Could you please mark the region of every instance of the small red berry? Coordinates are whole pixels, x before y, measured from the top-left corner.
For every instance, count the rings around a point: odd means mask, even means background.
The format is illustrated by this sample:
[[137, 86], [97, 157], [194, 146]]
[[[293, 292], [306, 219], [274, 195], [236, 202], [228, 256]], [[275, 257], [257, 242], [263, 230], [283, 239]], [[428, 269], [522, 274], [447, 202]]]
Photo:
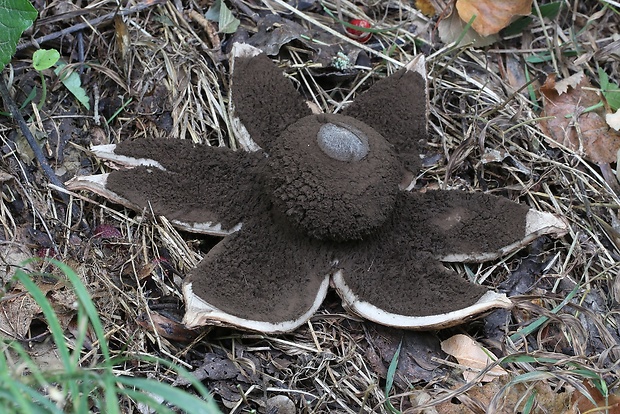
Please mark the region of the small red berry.
[[[348, 36], [352, 39], [356, 40], [361, 43], [365, 43], [372, 37], [372, 33], [354, 29], [350, 27], [346, 27], [346, 31]], [[349, 22], [351, 25], [367, 29], [371, 28], [371, 24], [367, 20], [361, 19], [351, 19]]]

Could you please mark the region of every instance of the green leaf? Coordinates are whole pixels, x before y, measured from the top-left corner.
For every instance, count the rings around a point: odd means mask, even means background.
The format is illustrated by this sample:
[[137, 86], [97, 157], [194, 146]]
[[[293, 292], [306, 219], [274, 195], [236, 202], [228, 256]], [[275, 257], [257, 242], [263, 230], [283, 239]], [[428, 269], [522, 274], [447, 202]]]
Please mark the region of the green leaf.
[[[501, 31], [502, 35], [506, 37], [514, 35], [521, 33], [533, 22], [533, 18], [529, 16], [525, 16], [517, 19], [507, 27]], [[550, 19], [554, 19], [558, 14], [562, 6], [562, 2], [552, 2], [544, 5], [540, 5], [539, 10], [542, 17]], [[534, 8], [532, 12], [535, 16], [537, 13]]]
[[237, 29], [240, 24], [240, 20], [234, 17], [233, 13], [231, 11], [222, 0], [216, 0], [210, 8], [206, 11], [205, 17], [209, 20], [217, 22], [219, 26], [218, 32], [228, 34], [236, 32]]
[[602, 68], [598, 68], [599, 84], [600, 82], [601, 91], [611, 109], [615, 112], [620, 108], [620, 88], [616, 83], [610, 82], [607, 74]]
[[49, 68], [53, 66], [60, 58], [60, 54], [57, 50], [53, 49], [48, 50], [46, 49], [41, 49], [34, 52], [33, 57], [33, 66], [37, 71], [41, 71]]
[[35, 8], [26, 0], [0, 0], [0, 65], [3, 67], [8, 64], [15, 51], [19, 38], [26, 29], [31, 26], [38, 14]]
[[[212, 404], [204, 400], [181, 389], [172, 386], [168, 384], [155, 381], [143, 378], [135, 378], [120, 376], [115, 379], [127, 388], [133, 388], [141, 391], [146, 395], [152, 395], [164, 397], [165, 401], [179, 408], [184, 412], [196, 414], [219, 414], [219, 410]], [[147, 404], [151, 401], [145, 401]]]
[[69, 69], [70, 68], [65, 69], [66, 63], [59, 61], [57, 67], [54, 71], [59, 76], [61, 81], [65, 86], [86, 109], [90, 110], [89, 98], [85, 91], [81, 85], [81, 81], [79, 75], [75, 72]]
[[551, 2], [551, 3], [540, 5], [539, 9], [540, 11], [541, 16], [550, 19], [554, 19], [558, 15], [560, 10], [563, 3], [564, 2]]

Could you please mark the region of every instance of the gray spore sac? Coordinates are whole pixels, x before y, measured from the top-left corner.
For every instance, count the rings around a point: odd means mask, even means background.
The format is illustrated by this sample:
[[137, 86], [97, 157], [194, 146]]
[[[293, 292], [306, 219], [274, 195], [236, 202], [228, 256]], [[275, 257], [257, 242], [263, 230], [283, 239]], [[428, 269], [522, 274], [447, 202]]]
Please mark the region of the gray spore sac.
[[345, 162], [352, 162], [359, 161], [367, 155], [369, 150], [368, 139], [362, 132], [348, 125], [339, 125], [331, 123], [327, 123], [322, 125], [317, 134], [317, 141], [320, 148], [325, 154], [334, 159]]

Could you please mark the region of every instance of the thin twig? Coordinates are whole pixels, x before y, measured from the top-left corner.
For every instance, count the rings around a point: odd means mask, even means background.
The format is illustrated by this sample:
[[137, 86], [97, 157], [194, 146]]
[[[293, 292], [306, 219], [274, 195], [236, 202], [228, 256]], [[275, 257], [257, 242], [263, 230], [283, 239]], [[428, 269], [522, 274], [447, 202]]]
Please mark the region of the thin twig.
[[59, 31], [35, 39], [29, 42], [18, 44], [16, 50], [20, 51], [27, 48], [50, 41], [63, 36], [91, 27], [95, 27], [114, 18], [115, 16], [119, 15], [123, 16], [136, 13], [156, 5], [167, 3], [166, 0], [154, 0], [143, 3], [133, 8], [112, 12], [102, 16], [86, 22], [77, 24]]
[[[26, 122], [15, 103], [11, 97], [7, 87], [3, 79], [0, 79], [0, 95], [5, 104], [12, 116], [16, 121], [21, 131], [31, 148], [37, 161], [48, 178], [51, 183], [59, 187], [64, 188], [64, 184], [60, 180], [50, 166], [45, 157], [40, 147], [39, 147]], [[58, 192], [63, 201], [68, 204], [69, 202], [69, 198], [66, 193]]]
[[80, 219], [80, 223], [83, 229], [86, 233], [90, 233], [90, 228], [84, 219], [81, 219], [82, 215], [80, 211], [75, 204], [70, 203], [70, 198], [67, 194], [64, 186], [47, 161], [43, 152], [37, 143], [19, 109], [11, 97], [4, 80], [0, 77], [0, 96], [14, 119], [17, 123], [22, 133], [26, 139], [33, 152], [35, 157], [41, 168], [51, 184], [65, 191], [60, 191], [56, 190], [56, 192], [67, 206], [72, 209], [72, 214], [76, 219]]

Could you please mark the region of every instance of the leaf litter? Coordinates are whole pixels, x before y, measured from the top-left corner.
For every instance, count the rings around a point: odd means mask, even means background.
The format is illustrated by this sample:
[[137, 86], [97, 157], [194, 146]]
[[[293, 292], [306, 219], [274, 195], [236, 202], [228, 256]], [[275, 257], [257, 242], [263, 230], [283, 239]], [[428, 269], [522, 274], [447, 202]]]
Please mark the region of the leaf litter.
[[[76, 70], [92, 106], [90, 112], [62, 88], [52, 90], [40, 112], [30, 105], [22, 109], [34, 129], [49, 137], [61, 130], [68, 141], [52, 151], [48, 139], [40, 142], [53, 167], [76, 172], [76, 166], [64, 167], [69, 151], [77, 155], [81, 175], [109, 169], [95, 162], [87, 152], [91, 142], [116, 142], [148, 136], [179, 138], [237, 148], [226, 109], [228, 69], [222, 57], [230, 41], [246, 26], [248, 35], [261, 30], [258, 21], [274, 9], [289, 33], [260, 41], [274, 46], [273, 56], [307, 98], [325, 110], [339, 110], [379, 78], [388, 75], [421, 51], [428, 56], [432, 139], [426, 157], [425, 170], [416, 183], [417, 188], [455, 188], [496, 193], [568, 218], [573, 230], [563, 240], [538, 240], [538, 245], [502, 260], [478, 265], [454, 264], [459, 272], [490, 287], [517, 276], [520, 263], [533, 261], [524, 284], [514, 280], [515, 308], [504, 313], [485, 339], [485, 319], [465, 324], [458, 329], [427, 334], [424, 340], [397, 330], [386, 333], [347, 314], [333, 297], [308, 324], [289, 335], [265, 336], [218, 328], [188, 333], [175, 330], [183, 312], [178, 283], [216, 241], [182, 233], [162, 218], [129, 212], [90, 194], [71, 194], [80, 218], [53, 196], [38, 168], [14, 149], [19, 136], [9, 118], [0, 117], [1, 152], [2, 194], [0, 201], [0, 242], [2, 271], [10, 275], [23, 259], [41, 249], [52, 249], [83, 278], [97, 306], [115, 355], [150, 354], [161, 356], [196, 372], [215, 395], [223, 411], [266, 410], [269, 397], [286, 396], [300, 412], [386, 412], [385, 377], [398, 344], [405, 337], [388, 399], [400, 411], [475, 412], [521, 408], [529, 401], [550, 412], [570, 412], [576, 403], [581, 411], [612, 401], [618, 392], [617, 344], [619, 340], [617, 303], [611, 292], [620, 268], [620, 200], [599, 164], [617, 168], [613, 142], [593, 151], [584, 142], [582, 120], [597, 115], [595, 138], [608, 139], [605, 120], [611, 109], [597, 90], [607, 90], [596, 68], [609, 74], [608, 84], [618, 84], [617, 42], [611, 29], [618, 26], [618, 15], [601, 3], [578, 1], [565, 6], [552, 23], [533, 14], [528, 30], [504, 38], [501, 31], [488, 51], [449, 43], [461, 37], [462, 25], [444, 45], [437, 37], [436, 24], [446, 16], [429, 17], [405, 2], [358, 5], [347, 2], [323, 2], [340, 19], [365, 18], [378, 30], [363, 50], [346, 41], [345, 29], [313, 3], [294, 15], [277, 2], [225, 4], [242, 23], [234, 35], [213, 34], [183, 13], [191, 11], [204, 15], [208, 7], [151, 4], [153, 14], [121, 9], [129, 42], [116, 43], [113, 17], [118, 13], [117, 3], [105, 1], [96, 10], [50, 4], [40, 11], [43, 18], [30, 35], [35, 39], [63, 32], [62, 57], [73, 63], [89, 62], [90, 66]], [[509, 374], [479, 386], [463, 380], [455, 360], [442, 352], [438, 342], [462, 333], [476, 338], [499, 359], [516, 356], [539, 357], [501, 365]], [[48, 353], [35, 339], [46, 330], [35, 309], [19, 305], [8, 290], [0, 303], [4, 311], [23, 312], [7, 319], [30, 344], [32, 353]], [[548, 91], [565, 111], [555, 113], [556, 128], [539, 121], [551, 110], [543, 97], [537, 102], [536, 77], [544, 81], [552, 72], [562, 79], [583, 71], [581, 82], [567, 85], [566, 92]], [[20, 49], [10, 68], [15, 101], [24, 102], [38, 81], [29, 69], [32, 50]], [[332, 49], [312, 40], [324, 30], [313, 21], [341, 33], [325, 42], [331, 46], [345, 45], [348, 53], [366, 53], [365, 69], [330, 67]], [[122, 368], [133, 374], [173, 381], [163, 367], [136, 365], [128, 361]], [[64, 288], [51, 285], [58, 293], [47, 295], [65, 313], [68, 336], [73, 331], [69, 296], [61, 296]], [[91, 229], [108, 225], [122, 234], [109, 239], [96, 238], [79, 224], [83, 218]], [[594, 404], [586, 396], [602, 381], [609, 387], [611, 396], [593, 395]], [[152, 263], [166, 252], [172, 276]], [[85, 18], [98, 30], [66, 31]], [[541, 360], [551, 354], [556, 361], [570, 361], [558, 368]], [[510, 84], [499, 75], [506, 66], [515, 76]], [[311, 31], [310, 39], [300, 36], [296, 24]], [[77, 45], [82, 42], [87, 55], [80, 57]], [[220, 41], [223, 49], [214, 50], [212, 40]], [[26, 228], [41, 232], [34, 239]], [[13, 293], [26, 297], [17, 285]], [[433, 9], [440, 14], [447, 4]]]
[[555, 74], [549, 75], [540, 89], [543, 99], [544, 110], [542, 115], [549, 118], [541, 121], [541, 126], [546, 134], [551, 138], [549, 144], [556, 147], [560, 145], [564, 146], [595, 163], [616, 163], [618, 150], [620, 146], [620, 135], [615, 131], [610, 129], [604, 116], [601, 112], [604, 108], [594, 108], [601, 102], [601, 98], [586, 76], [580, 72], [557, 82]]

